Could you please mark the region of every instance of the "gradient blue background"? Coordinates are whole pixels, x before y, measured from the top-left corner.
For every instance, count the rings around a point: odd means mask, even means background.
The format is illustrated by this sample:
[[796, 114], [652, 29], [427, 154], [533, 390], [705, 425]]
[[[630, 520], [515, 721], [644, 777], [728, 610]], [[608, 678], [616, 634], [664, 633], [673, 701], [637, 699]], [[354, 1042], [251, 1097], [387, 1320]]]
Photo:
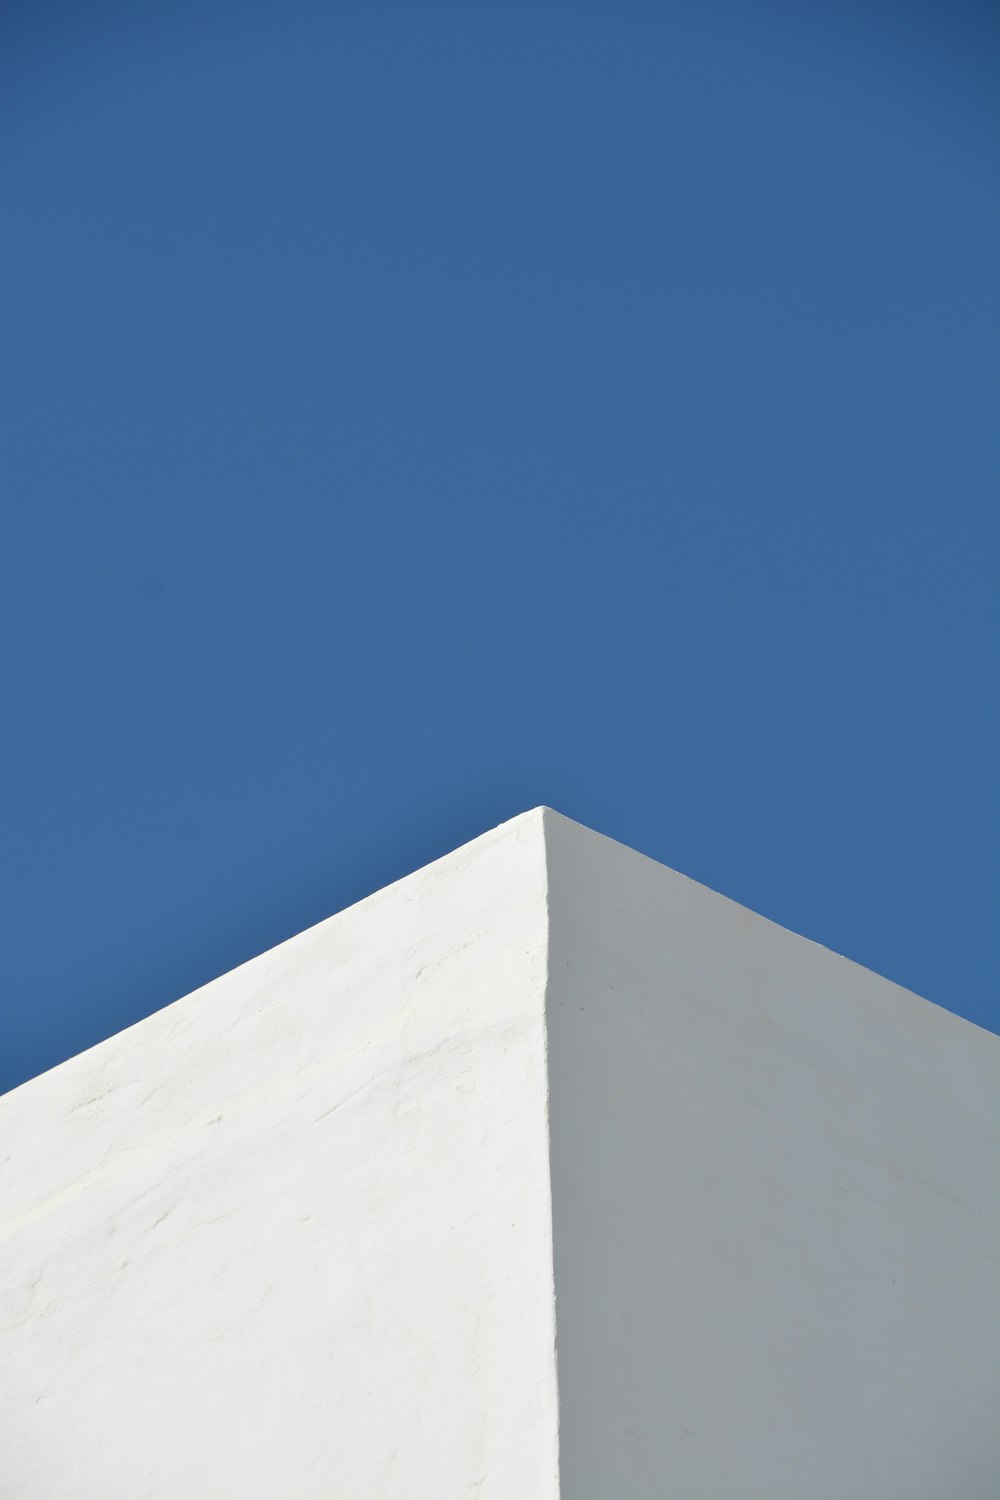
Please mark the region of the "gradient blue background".
[[41, 1070], [517, 812], [544, 801], [984, 1025], [998, 1029], [996, 512], [1000, 227], [996, 110], [997, 10], [975, 3], [456, 4], [30, 4], [5, 6], [0, 53], [3, 321], [2, 452], [4, 1087]]

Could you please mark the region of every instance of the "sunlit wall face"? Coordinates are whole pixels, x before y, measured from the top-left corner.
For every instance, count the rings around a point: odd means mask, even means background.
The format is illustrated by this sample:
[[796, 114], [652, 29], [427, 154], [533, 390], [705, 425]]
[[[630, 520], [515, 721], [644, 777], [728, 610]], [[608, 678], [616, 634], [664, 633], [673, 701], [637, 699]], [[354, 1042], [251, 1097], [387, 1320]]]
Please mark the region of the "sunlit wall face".
[[995, 642], [997, 139], [993, 93], [998, 20], [986, 4], [242, 5], [11, 5], [0, 23], [3, 335], [2, 756], [6, 1009], [1, 1082], [17, 1082], [520, 809], [547, 801], [979, 1022], [996, 1027]]

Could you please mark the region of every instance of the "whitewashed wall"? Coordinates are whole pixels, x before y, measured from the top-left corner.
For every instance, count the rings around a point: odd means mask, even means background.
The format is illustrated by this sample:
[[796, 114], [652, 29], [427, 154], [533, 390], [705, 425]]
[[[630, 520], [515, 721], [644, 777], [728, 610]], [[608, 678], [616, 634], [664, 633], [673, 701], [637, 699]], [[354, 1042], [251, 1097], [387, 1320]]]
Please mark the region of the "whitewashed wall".
[[25, 1500], [304, 1500], [555, 1499], [557, 1459], [543, 1009], [546, 935], [541, 815], [520, 819], [345, 912], [0, 1100], [0, 1326], [0, 1495]]
[[650, 1500], [994, 1500], [1000, 1493], [1000, 1321], [998, 1317], [1000, 1040], [555, 813], [530, 812], [0, 1100], [0, 1495], [6, 1500]]
[[570, 1500], [995, 1500], [1000, 1494], [1000, 1039], [609, 840], [549, 813], [550, 967], [549, 1050], [563, 1495]]

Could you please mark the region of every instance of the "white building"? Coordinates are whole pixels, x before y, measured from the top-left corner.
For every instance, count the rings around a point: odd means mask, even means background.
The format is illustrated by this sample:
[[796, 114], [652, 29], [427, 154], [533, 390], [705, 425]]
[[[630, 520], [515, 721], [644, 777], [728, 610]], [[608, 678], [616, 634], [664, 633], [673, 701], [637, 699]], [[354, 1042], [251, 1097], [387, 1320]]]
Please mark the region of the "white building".
[[995, 1500], [1000, 1493], [1000, 1329], [998, 1319], [1000, 1040], [649, 860], [548, 811], [534, 810], [312, 929], [1, 1099], [0, 1496], [18, 1500], [750, 1500]]

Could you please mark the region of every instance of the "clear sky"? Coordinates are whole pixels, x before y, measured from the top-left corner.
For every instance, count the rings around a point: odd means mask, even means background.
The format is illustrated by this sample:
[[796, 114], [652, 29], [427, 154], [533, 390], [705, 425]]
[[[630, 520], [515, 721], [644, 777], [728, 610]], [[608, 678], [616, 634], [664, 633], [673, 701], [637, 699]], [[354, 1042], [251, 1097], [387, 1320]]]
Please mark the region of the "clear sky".
[[66, 3], [20, 0], [0, 20], [2, 359], [3, 1026], [0, 1087], [34, 1074], [525, 808], [546, 802], [976, 1021], [998, 1030], [997, 559], [1000, 218], [996, 7], [959, 0], [553, 4]]

